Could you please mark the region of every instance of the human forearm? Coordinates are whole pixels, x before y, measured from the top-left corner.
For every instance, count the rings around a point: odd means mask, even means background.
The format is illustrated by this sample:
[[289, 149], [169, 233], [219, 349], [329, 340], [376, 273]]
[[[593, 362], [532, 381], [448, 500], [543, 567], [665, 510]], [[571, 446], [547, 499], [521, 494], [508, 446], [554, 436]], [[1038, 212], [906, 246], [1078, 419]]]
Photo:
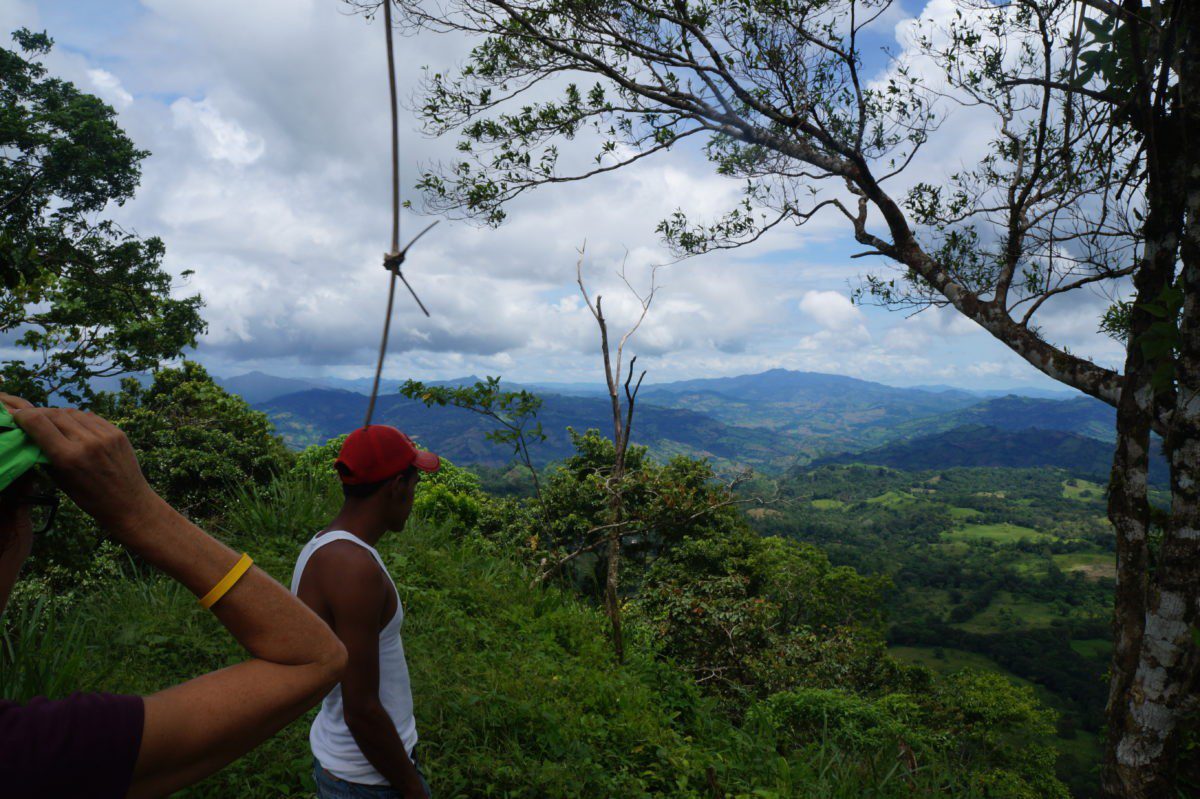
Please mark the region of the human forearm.
[[[261, 571], [250, 569], [213, 607], [216, 616], [254, 657], [240, 664], [203, 675], [144, 698], [144, 726], [129, 795], [135, 798], [164, 796], [215, 771], [270, 736], [309, 707], [336, 682], [345, 663], [345, 649], [319, 618]], [[0, 396], [19, 424], [47, 456], [56, 484], [119, 542], [198, 594], [208, 593], [237, 561], [237, 555], [170, 508], [145, 482], [128, 439], [113, 425], [91, 414], [65, 409], [36, 409], [23, 402]]]
[[[316, 615], [262, 571], [252, 567], [213, 607], [212, 611], [238, 641], [255, 657], [285, 665], [312, 663], [340, 663], [345, 657], [336, 637]], [[138, 514], [114, 524], [110, 531], [115, 539], [156, 567], [180, 582], [197, 596], [204, 596], [237, 562], [240, 555], [205, 533], [160, 499], [153, 497]]]
[[[237, 563], [237, 554], [193, 525], [155, 494], [142, 475], [130, 442], [119, 429], [95, 415], [66, 409], [34, 408], [27, 403], [3, 396], [16, 421], [43, 450], [51, 462], [53, 476], [61, 488], [119, 542], [202, 597]], [[252, 569], [213, 608], [218, 618], [255, 657], [286, 665], [342, 660], [341, 649], [334, 636], [316, 616], [261, 571]]]
[[422, 797], [424, 793], [415, 767], [411, 760], [391, 718], [381, 704], [376, 702], [360, 707], [348, 709], [346, 713], [347, 726], [365, 757], [388, 781], [392, 786], [408, 797]]

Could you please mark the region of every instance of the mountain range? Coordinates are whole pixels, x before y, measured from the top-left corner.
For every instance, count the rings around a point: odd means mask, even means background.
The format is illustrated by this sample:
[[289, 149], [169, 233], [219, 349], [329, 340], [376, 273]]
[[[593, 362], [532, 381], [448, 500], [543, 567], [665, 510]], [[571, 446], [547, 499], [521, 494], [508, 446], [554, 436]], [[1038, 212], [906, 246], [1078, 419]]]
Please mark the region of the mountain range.
[[[670, 408], [639, 404], [634, 422], [632, 442], [649, 446], [660, 458], [678, 454], [710, 458], [719, 465], [745, 465], [776, 470], [797, 463], [797, 458], [809, 453], [803, 440], [760, 429], [728, 425], [710, 416], [682, 408]], [[456, 462], [502, 467], [510, 461], [513, 452], [488, 440], [487, 433], [496, 427], [490, 420], [466, 410], [452, 407], [430, 408], [396, 394], [379, 396], [374, 420], [407, 430], [417, 442]], [[337, 389], [311, 389], [277, 398], [254, 406], [267, 414], [288, 443], [297, 447], [321, 442], [359, 426], [366, 411], [366, 395]], [[573, 452], [568, 427], [583, 433], [588, 427], [611, 432], [611, 406], [606, 398], [545, 395], [538, 417], [548, 438], [530, 449], [538, 464], [565, 458]]]
[[[1114, 411], [1103, 402], [1081, 395], [1005, 396], [941, 386], [903, 388], [837, 375], [777, 369], [752, 375], [679, 381], [645, 386], [639, 396], [632, 438], [662, 459], [676, 454], [710, 458], [720, 469], [747, 466], [772, 473], [807, 463], [856, 460], [908, 468], [940, 468], [958, 465], [999, 466], [1057, 465], [1089, 478], [1104, 475], [1111, 455]], [[218, 381], [268, 415], [291, 446], [303, 447], [355, 429], [365, 412], [369, 382], [287, 378], [254, 372]], [[385, 381], [377, 406], [376, 419], [406, 429], [417, 441], [459, 463], [498, 466], [510, 462], [512, 453], [486, 439], [492, 423], [462, 408], [429, 408], [396, 394], [399, 381]], [[544, 399], [538, 417], [548, 438], [531, 449], [539, 464], [561, 459], [573, 451], [567, 429], [611, 431], [610, 404], [600, 387], [587, 384], [506, 384], [505, 390], [529, 389]], [[451, 385], [474, 384], [474, 376], [436, 382]]]
[[[962, 467], [999, 466], [1014, 468], [1052, 467], [1065, 469], [1075, 475], [1106, 483], [1112, 460], [1112, 446], [1100, 440], [1071, 432], [1044, 428], [1004, 429], [990, 426], [967, 424], [944, 431], [896, 441], [871, 450], [822, 458], [813, 465], [854, 462], [876, 464], [907, 471], [916, 471]], [[1152, 461], [1151, 476], [1156, 483], [1165, 477], [1165, 460], [1158, 458]]]

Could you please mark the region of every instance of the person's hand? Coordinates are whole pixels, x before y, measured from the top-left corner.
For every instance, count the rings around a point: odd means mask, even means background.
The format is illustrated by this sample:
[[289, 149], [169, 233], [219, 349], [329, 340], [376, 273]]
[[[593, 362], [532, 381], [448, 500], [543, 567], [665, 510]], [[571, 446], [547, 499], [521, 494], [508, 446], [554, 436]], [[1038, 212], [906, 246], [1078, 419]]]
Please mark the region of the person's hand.
[[123, 432], [95, 414], [68, 408], [36, 408], [28, 403], [6, 395], [0, 395], [0, 400], [10, 409], [16, 422], [49, 459], [51, 473], [59, 487], [83, 510], [116, 535], [128, 527], [161, 502], [143, 477], [131, 445]]

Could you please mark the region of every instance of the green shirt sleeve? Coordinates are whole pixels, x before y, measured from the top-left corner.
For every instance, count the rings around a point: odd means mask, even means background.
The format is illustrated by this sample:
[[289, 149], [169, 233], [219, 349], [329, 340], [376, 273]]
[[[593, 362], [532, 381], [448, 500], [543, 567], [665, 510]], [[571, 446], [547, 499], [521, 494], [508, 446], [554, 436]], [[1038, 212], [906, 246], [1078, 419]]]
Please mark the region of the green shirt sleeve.
[[7, 489], [10, 484], [35, 465], [48, 463], [42, 452], [15, 423], [10, 413], [0, 404], [0, 491]]

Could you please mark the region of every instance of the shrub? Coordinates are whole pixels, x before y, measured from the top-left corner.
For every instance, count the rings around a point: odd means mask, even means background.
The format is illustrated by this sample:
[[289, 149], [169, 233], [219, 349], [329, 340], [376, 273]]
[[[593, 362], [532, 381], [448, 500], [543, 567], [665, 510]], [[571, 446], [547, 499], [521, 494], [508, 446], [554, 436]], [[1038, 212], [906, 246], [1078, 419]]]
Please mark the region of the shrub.
[[244, 400], [225, 391], [196, 363], [185, 361], [181, 368], [159, 370], [148, 388], [131, 379], [125, 380], [120, 393], [101, 395], [95, 409], [124, 430], [138, 453], [142, 470], [153, 487], [177, 509], [197, 517], [209, 517], [219, 510], [219, 500], [227, 489], [252, 483], [264, 484], [290, 464], [292, 457], [264, 414], [251, 409]]
[[5, 616], [0, 632], [0, 700], [23, 702], [37, 696], [60, 698], [75, 690], [83, 681], [87, 656], [82, 646], [85, 631], [82, 618], [78, 615], [70, 619], [55, 611], [53, 602], [44, 596], [34, 601], [14, 603]]

